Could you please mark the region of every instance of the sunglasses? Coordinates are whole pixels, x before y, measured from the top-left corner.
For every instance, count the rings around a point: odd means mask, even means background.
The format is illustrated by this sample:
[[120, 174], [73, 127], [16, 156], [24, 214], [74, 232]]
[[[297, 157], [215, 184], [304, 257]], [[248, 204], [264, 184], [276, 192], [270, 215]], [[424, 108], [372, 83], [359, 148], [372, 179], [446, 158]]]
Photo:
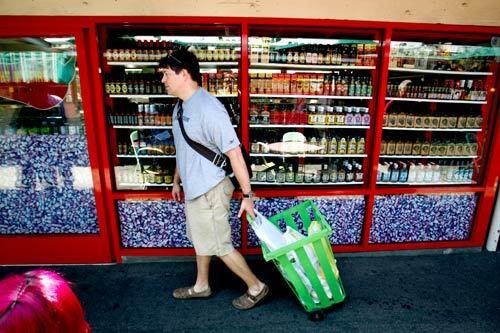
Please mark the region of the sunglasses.
[[168, 57], [169, 59], [173, 59], [175, 61], [179, 64], [182, 65], [183, 63], [183, 62], [174, 56], [173, 55], [169, 55]]
[[[181, 66], [183, 66], [184, 63], [176, 57], [172, 55], [169, 55], [168, 54], [167, 59], [172, 59], [178, 64]], [[157, 72], [162, 73], [163, 73], [165, 69], [163, 68], [159, 68], [158, 67]]]

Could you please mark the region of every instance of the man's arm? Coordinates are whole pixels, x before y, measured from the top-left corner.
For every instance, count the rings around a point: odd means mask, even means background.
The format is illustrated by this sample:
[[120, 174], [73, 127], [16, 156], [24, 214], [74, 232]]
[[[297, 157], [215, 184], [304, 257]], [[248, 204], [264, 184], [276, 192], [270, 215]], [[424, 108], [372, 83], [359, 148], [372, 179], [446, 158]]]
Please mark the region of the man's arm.
[[180, 176], [177, 165], [175, 168], [173, 180], [173, 184], [175, 184], [180, 185]]
[[181, 194], [180, 196], [181, 191], [180, 182], [180, 177], [179, 172], [177, 166], [175, 168], [173, 180], [172, 195], [175, 200], [180, 202], [181, 200]]
[[[247, 169], [240, 147], [238, 146], [224, 153], [229, 159], [235, 176], [239, 183], [242, 190], [243, 194], [248, 194], [251, 190], [249, 175]], [[253, 201], [251, 198], [243, 198], [241, 206], [239, 212], [238, 216], [240, 217], [245, 210], [250, 216], [255, 217]]]

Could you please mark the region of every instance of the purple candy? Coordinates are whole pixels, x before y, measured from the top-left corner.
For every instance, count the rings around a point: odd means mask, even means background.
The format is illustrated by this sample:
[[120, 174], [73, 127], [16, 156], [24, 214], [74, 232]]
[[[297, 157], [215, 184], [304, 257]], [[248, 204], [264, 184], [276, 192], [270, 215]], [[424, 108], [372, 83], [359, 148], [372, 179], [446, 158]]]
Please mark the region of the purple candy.
[[19, 169], [19, 184], [12, 188], [0, 190], [0, 234], [59, 234], [63, 233], [92, 234], [99, 233], [93, 189], [77, 189], [73, 188], [74, 179], [72, 173], [73, 166], [90, 167], [86, 137], [82, 135], [0, 135], [0, 166], [9, 167], [13, 166]]
[[469, 238], [475, 210], [477, 203], [477, 195], [473, 193], [462, 193], [446, 195], [400, 195], [376, 196], [373, 211], [373, 219], [369, 243], [387, 243], [410, 242], [455, 240], [465, 240]]
[[[363, 196], [339, 196], [337, 197], [325, 197], [307, 198], [303, 197], [295, 198], [282, 198], [258, 199], [255, 204], [255, 208], [265, 216], [270, 217], [282, 212], [298, 204], [307, 199], [312, 199], [314, 203], [331, 226], [333, 231], [329, 239], [331, 244], [359, 244], [361, 237], [361, 232], [363, 223], [365, 204], [365, 200]], [[248, 246], [255, 247], [260, 246], [260, 242], [249, 225], [248, 234]], [[303, 230], [303, 224], [298, 220], [298, 216], [293, 216], [299, 230], [303, 235], [307, 235], [307, 230]], [[280, 221], [280, 228], [283, 232], [286, 227], [284, 221]]]
[[[118, 201], [118, 211], [120, 220], [121, 236], [122, 246], [130, 248], [150, 248], [154, 247], [171, 248], [192, 248], [192, 244], [187, 237], [185, 220], [184, 205], [172, 200], [149, 200], [145, 201]], [[239, 200], [231, 200], [229, 224], [230, 222], [233, 246], [237, 247], [241, 247], [241, 224], [237, 215], [239, 208]]]

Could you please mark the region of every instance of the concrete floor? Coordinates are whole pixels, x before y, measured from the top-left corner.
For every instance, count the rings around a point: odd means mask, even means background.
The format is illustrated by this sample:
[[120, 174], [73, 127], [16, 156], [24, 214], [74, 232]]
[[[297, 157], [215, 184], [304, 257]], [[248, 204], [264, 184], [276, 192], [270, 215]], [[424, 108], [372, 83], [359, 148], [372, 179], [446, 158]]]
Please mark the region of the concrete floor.
[[[258, 332], [441, 332], [500, 332], [500, 253], [479, 252], [463, 254], [403, 256], [343, 257], [337, 260], [348, 298], [344, 304], [328, 312], [322, 322], [312, 322], [273, 266], [260, 260], [249, 260], [250, 265], [263, 280], [270, 285], [272, 293], [265, 303], [249, 311], [238, 311], [232, 307], [231, 300], [244, 292], [244, 285], [219, 261], [213, 261], [211, 274], [213, 297], [207, 300], [176, 301], [170, 296], [173, 289], [194, 282], [195, 266], [194, 262], [178, 262], [144, 263], [96, 266], [50, 266], [71, 281], [86, 310], [86, 314], [94, 332]], [[0, 278], [11, 272], [23, 272], [32, 267], [0, 267]]]

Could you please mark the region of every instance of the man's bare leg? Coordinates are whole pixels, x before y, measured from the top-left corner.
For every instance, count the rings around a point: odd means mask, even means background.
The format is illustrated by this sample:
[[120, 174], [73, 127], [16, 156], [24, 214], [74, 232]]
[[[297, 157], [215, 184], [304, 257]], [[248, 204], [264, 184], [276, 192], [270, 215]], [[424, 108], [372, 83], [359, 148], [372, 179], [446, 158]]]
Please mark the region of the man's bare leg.
[[219, 257], [226, 265], [229, 269], [243, 280], [247, 284], [249, 293], [252, 295], [256, 295], [261, 292], [265, 285], [264, 283], [260, 281], [250, 269], [243, 256], [236, 250], [226, 255]]
[[196, 257], [197, 269], [197, 277], [196, 282], [194, 286], [194, 291], [196, 292], [200, 292], [205, 291], [208, 287], [209, 289], [209, 272], [210, 262], [212, 257], [210, 256], [201, 256], [197, 255]]

